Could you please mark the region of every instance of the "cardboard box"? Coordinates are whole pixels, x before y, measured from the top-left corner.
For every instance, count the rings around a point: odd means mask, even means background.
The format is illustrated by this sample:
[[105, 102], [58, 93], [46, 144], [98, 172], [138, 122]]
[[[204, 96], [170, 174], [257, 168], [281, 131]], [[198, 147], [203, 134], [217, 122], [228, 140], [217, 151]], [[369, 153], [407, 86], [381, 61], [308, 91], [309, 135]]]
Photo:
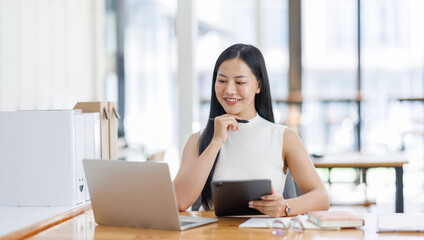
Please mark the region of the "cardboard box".
[[109, 123], [109, 155], [110, 159], [118, 159], [118, 149], [117, 145], [118, 135], [118, 120], [120, 117], [117, 107], [117, 102], [108, 102], [109, 116], [110, 114]]

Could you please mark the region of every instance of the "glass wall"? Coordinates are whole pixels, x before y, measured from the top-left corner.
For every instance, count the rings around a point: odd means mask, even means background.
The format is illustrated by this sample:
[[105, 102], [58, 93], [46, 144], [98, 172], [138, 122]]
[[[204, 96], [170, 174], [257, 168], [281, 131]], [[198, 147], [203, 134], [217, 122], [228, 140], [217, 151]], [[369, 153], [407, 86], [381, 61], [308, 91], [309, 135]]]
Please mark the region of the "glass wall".
[[287, 104], [282, 103], [288, 96], [289, 91], [288, 76], [289, 63], [288, 34], [289, 30], [288, 17], [288, 1], [284, 0], [267, 0], [265, 1], [260, 1], [261, 5], [261, 16], [260, 25], [261, 27], [260, 38], [262, 49], [267, 66], [271, 89], [271, 93], [274, 101], [274, 116], [277, 123], [287, 123], [288, 108]]
[[[193, 132], [205, 127], [208, 118], [213, 68], [218, 55], [229, 46], [236, 43], [252, 44], [260, 48], [265, 58], [269, 74], [276, 122], [298, 129], [309, 153], [322, 154], [346, 153], [358, 150], [369, 153], [383, 153], [406, 150], [410, 162], [405, 168], [405, 196], [422, 196], [424, 143], [424, 0], [302, 0], [301, 21], [302, 40], [301, 51], [302, 78], [301, 85], [303, 99], [299, 102], [288, 102], [289, 88], [288, 74], [289, 68], [289, 43], [288, 0], [194, 0], [198, 19], [198, 35], [196, 41], [196, 69], [199, 115], [195, 119]], [[125, 0], [126, 16], [125, 42], [126, 104], [126, 139], [131, 146], [142, 146], [145, 156], [162, 150], [171, 155], [174, 161], [170, 167], [171, 175], [175, 176], [182, 155], [177, 155], [178, 115], [178, 86], [176, 75], [177, 69], [175, 22], [177, 0]], [[393, 184], [389, 178], [380, 178], [385, 173], [369, 171], [371, 182], [377, 182], [375, 189]], [[106, 85], [113, 89], [117, 78], [111, 74]], [[393, 200], [394, 191], [390, 190], [384, 195]], [[116, 98], [114, 91], [107, 91], [110, 98]], [[348, 177], [345, 170], [340, 178], [344, 180]]]
[[175, 23], [176, 1], [136, 0], [125, 0], [126, 19], [125, 40], [125, 58], [126, 90], [125, 94], [126, 108], [126, 139], [132, 146], [143, 146], [146, 156], [160, 151], [177, 152], [178, 107], [177, 94], [178, 87], [176, 77], [176, 46]]
[[357, 52], [357, 0], [304, 0], [302, 4], [302, 93], [304, 101], [302, 106], [301, 129], [302, 137], [310, 153], [320, 153], [351, 151], [355, 150], [355, 128], [358, 121], [355, 99], [357, 95], [357, 69], [358, 65]]
[[362, 26], [361, 30], [362, 40], [362, 94], [365, 100], [363, 104], [363, 145], [365, 151], [374, 152], [395, 151], [404, 150], [407, 139], [413, 138], [423, 146], [423, 136], [416, 133], [423, 130], [423, 126], [416, 126], [422, 116], [423, 102], [409, 101], [415, 98], [423, 98], [424, 92], [424, 2], [413, 0], [369, 0], [362, 1], [361, 16]]
[[320, 98], [352, 98], [356, 97], [357, 91], [356, 79], [357, 79], [357, 16], [356, 12], [357, 8], [357, 0], [304, 0], [302, 6], [302, 89], [305, 98], [317, 97]]
[[[311, 153], [330, 153], [360, 150], [364, 152], [379, 153], [390, 151], [400, 151], [405, 149], [405, 136], [420, 130], [410, 128], [418, 118], [410, 106], [423, 104], [415, 99], [424, 97], [424, 14], [424, 3], [420, 1], [384, 0], [361, 1], [360, 18], [360, 44], [358, 44], [358, 0], [304, 0], [302, 6], [302, 91], [304, 100], [302, 108], [301, 126], [303, 139]], [[418, 134], [418, 142], [423, 143], [422, 135]], [[360, 70], [358, 63], [359, 57], [361, 57]]]
[[[409, 204], [414, 201], [422, 202], [424, 156], [424, 65], [424, 1], [416, 0], [302, 0], [302, 93], [304, 98], [300, 120], [301, 134], [309, 153], [324, 154], [345, 153], [358, 150], [364, 153], [383, 154], [401, 152], [406, 154], [409, 163], [405, 165], [404, 185], [405, 207], [406, 212], [418, 207]], [[368, 196], [380, 203], [393, 201], [395, 194], [393, 176], [394, 172], [387, 169], [373, 169], [368, 172]], [[331, 192], [338, 192], [343, 199], [356, 200], [355, 196], [365, 196], [357, 192], [367, 192], [358, 185], [349, 188], [344, 185], [335, 189]], [[331, 174], [332, 183], [346, 181], [354, 172], [348, 169], [339, 170], [339, 175]], [[332, 195], [332, 201], [336, 200]]]
[[[196, 0], [195, 4], [198, 18], [198, 32], [196, 58], [196, 70], [199, 105], [198, 121], [193, 123], [195, 132], [205, 126], [208, 118], [213, 66], [218, 56], [223, 50], [233, 44], [242, 42], [258, 46], [263, 52], [269, 73], [276, 122], [300, 126], [301, 135], [310, 153], [334, 153], [358, 150], [369, 152], [378, 152], [404, 149], [412, 141], [422, 142], [422, 116], [415, 110], [423, 107], [422, 101], [410, 101], [424, 96], [424, 14], [424, 3], [418, 0], [376, 0], [362, 1], [360, 10], [357, 0], [302, 0], [302, 91], [303, 101], [299, 109], [287, 103], [289, 58], [288, 43], [288, 0], [220, 0], [212, 1]], [[125, 0], [127, 13], [125, 36], [126, 99], [126, 116], [127, 142], [137, 145], [146, 145], [148, 153], [163, 150], [176, 145], [178, 110], [177, 102], [176, 55], [175, 17], [177, 1], [138, 0]], [[358, 28], [360, 32], [361, 69], [358, 63]], [[358, 10], [362, 24], [358, 26]], [[114, 80], [113, 74], [109, 79]]]

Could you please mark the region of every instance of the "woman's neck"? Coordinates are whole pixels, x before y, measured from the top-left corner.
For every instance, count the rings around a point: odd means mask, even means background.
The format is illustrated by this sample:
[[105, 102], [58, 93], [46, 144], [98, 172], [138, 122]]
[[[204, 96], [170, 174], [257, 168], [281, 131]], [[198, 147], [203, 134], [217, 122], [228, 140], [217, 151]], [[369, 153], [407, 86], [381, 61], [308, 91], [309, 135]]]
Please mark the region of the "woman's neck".
[[240, 117], [244, 120], [249, 120], [255, 117], [257, 114], [256, 109], [255, 111], [243, 114], [238, 114], [236, 115]]

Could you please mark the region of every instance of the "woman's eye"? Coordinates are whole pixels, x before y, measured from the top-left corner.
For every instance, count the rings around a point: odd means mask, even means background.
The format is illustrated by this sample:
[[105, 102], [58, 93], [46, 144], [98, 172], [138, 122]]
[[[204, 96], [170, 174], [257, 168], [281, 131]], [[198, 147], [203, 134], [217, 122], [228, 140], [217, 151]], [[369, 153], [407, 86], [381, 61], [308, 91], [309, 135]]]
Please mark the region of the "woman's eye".
[[245, 82], [236, 82], [236, 84], [241, 85], [245, 84]]
[[227, 81], [225, 80], [218, 79], [218, 82], [221, 83], [225, 83]]

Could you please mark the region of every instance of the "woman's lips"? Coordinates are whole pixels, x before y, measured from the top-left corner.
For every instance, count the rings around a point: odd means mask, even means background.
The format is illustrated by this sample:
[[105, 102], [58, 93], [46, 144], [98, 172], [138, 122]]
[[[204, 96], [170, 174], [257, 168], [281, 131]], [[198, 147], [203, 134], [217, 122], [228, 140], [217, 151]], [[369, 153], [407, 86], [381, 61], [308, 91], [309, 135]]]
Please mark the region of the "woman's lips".
[[241, 99], [233, 98], [224, 98], [225, 101], [227, 105], [233, 105], [237, 104], [240, 100]]

